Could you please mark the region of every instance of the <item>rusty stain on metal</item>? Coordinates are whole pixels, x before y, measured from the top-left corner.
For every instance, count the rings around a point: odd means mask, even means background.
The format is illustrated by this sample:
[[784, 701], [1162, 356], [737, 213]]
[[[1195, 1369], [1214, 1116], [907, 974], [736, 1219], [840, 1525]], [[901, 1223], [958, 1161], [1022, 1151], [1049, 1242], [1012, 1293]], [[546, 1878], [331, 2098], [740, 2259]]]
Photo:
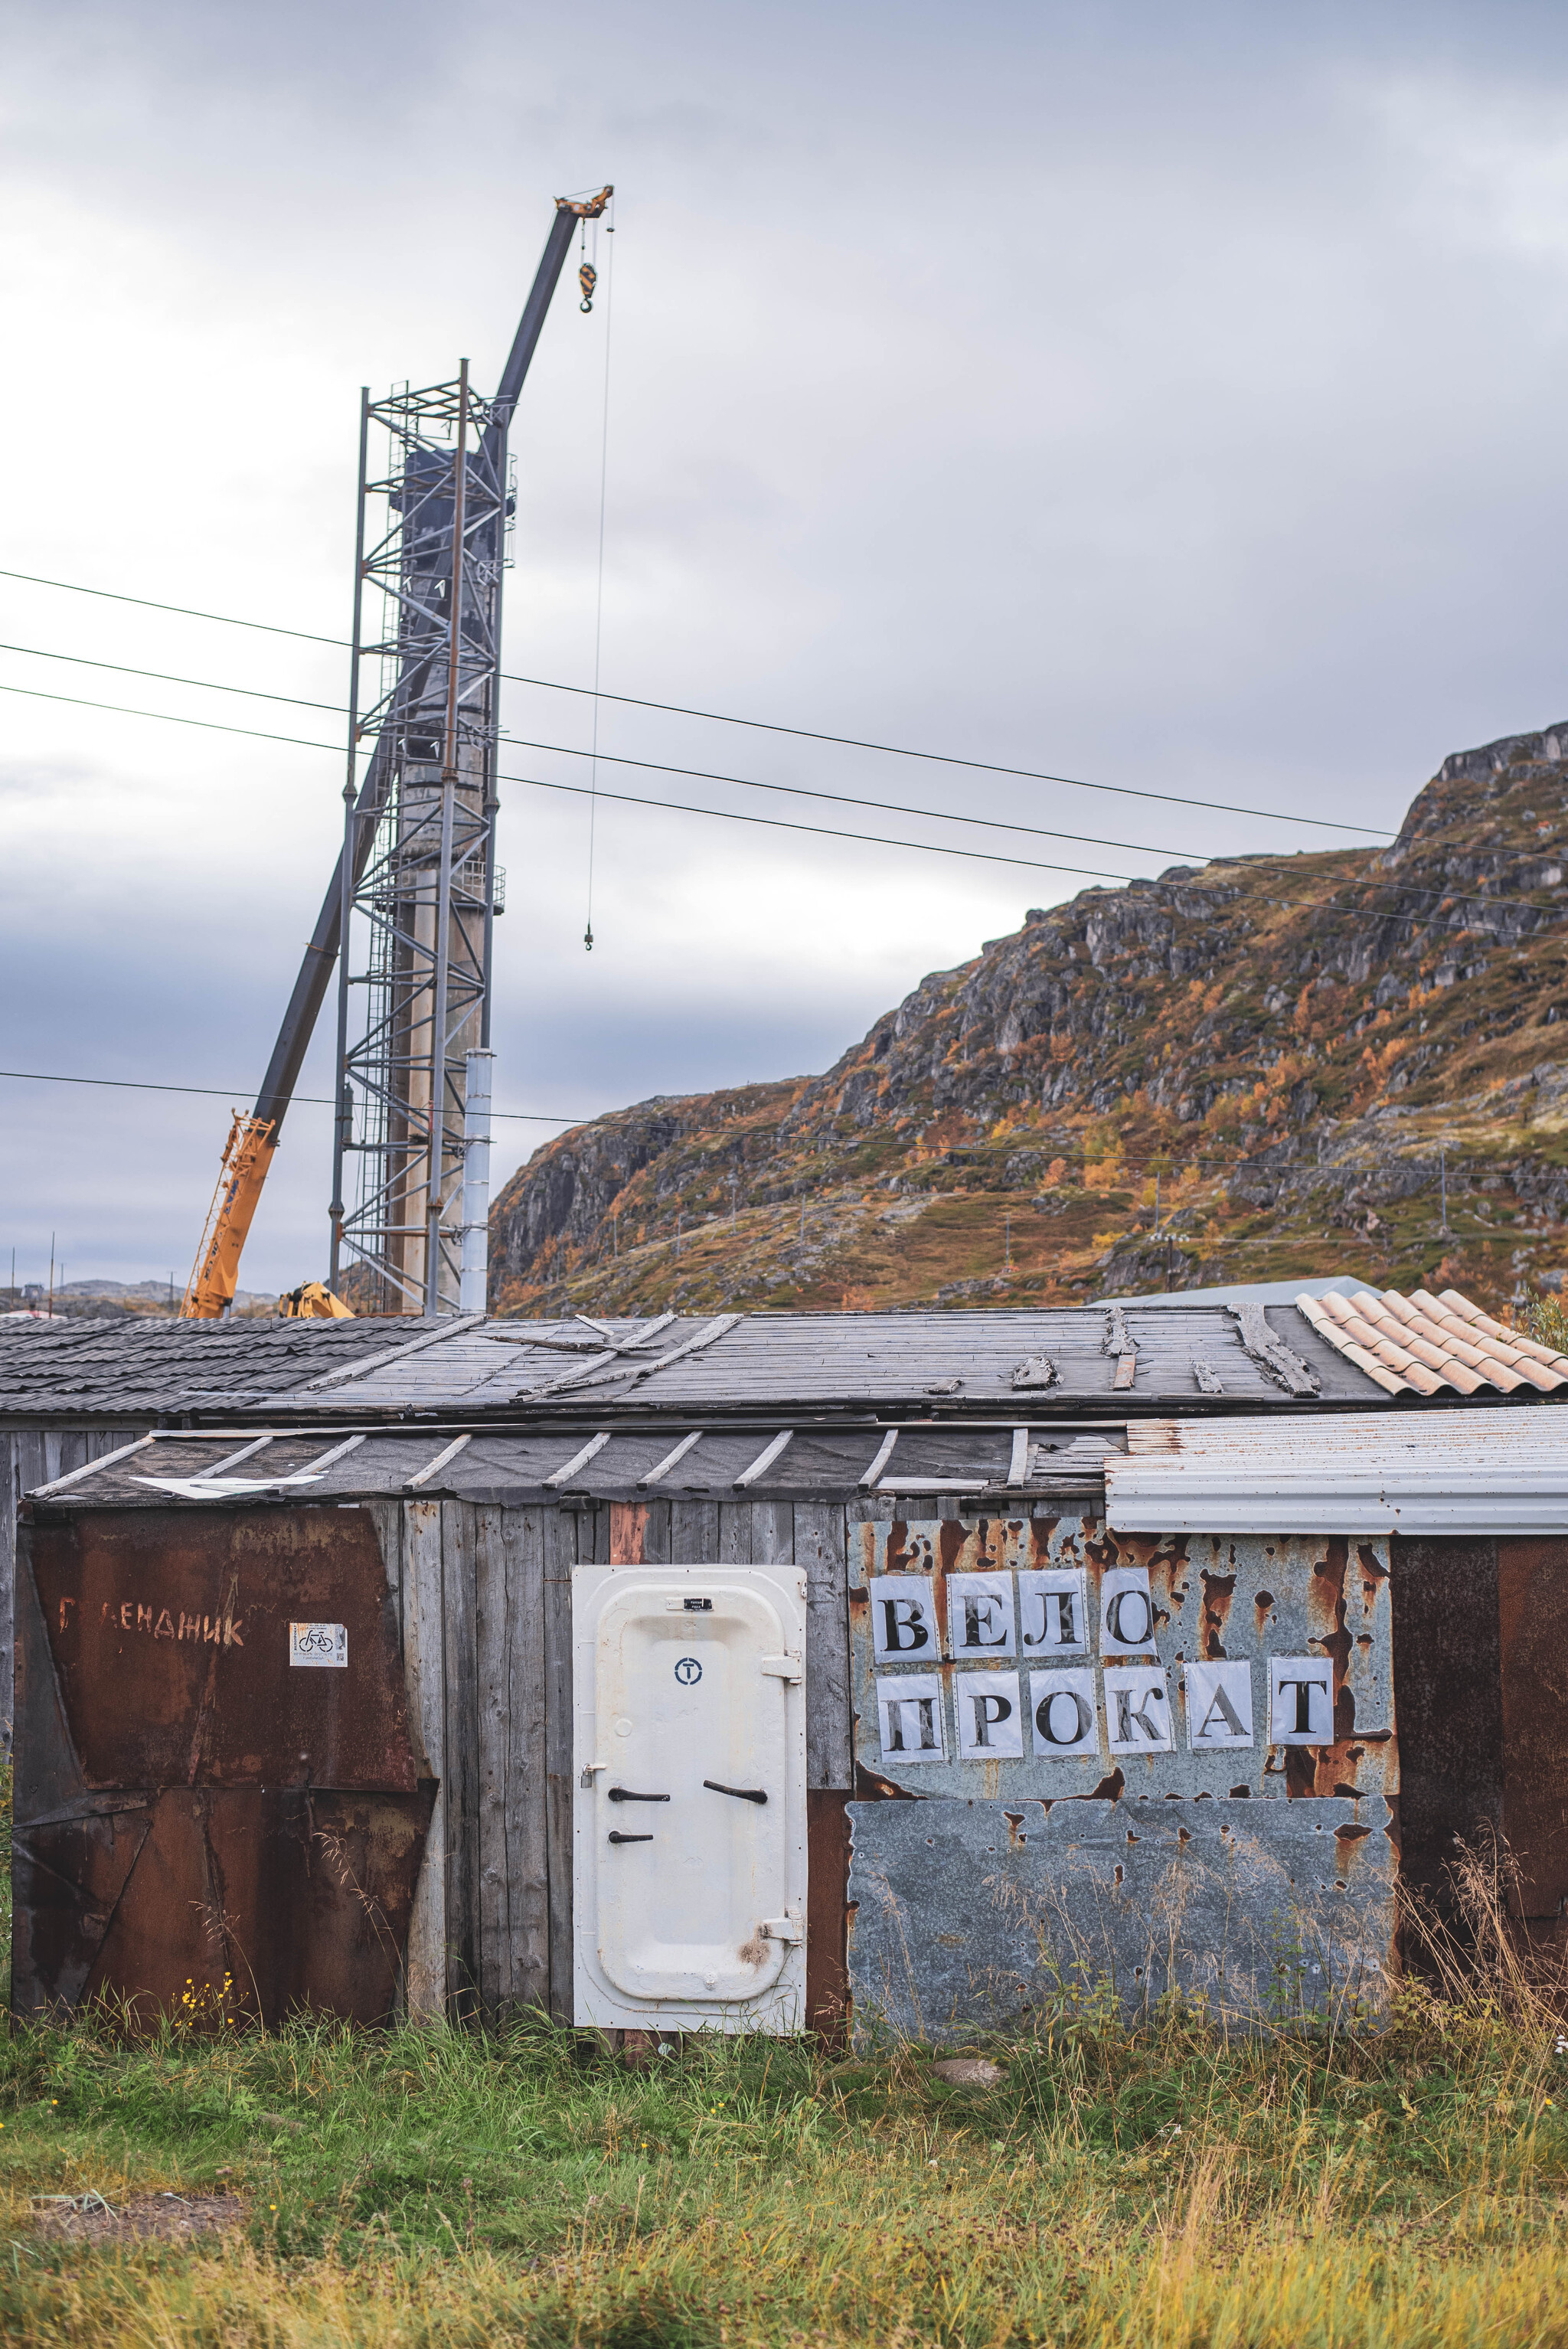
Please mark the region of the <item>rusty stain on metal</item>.
[[1526, 1918], [1557, 1920], [1568, 1900], [1568, 1724], [1564, 1718], [1564, 1659], [1568, 1650], [1568, 1543], [1545, 1537], [1501, 1538], [1496, 1545], [1501, 1697], [1501, 1828], [1520, 1869], [1512, 1906]]
[[1202, 1655], [1206, 1660], [1223, 1660], [1226, 1655], [1223, 1636], [1235, 1588], [1236, 1577], [1233, 1571], [1227, 1575], [1217, 1570], [1202, 1569], [1200, 1575], [1203, 1596], [1202, 1611]]
[[[983, 1801], [951, 1801], [922, 1807], [852, 1804], [850, 1893], [857, 1916], [849, 1958], [857, 2025], [862, 2033], [882, 2026], [919, 2037], [1020, 2022], [1062, 1988], [1109, 1989], [1130, 2015], [1146, 2012], [1171, 1990], [1202, 2001], [1214, 2018], [1244, 2025], [1382, 2003], [1391, 1953], [1395, 1854], [1387, 1837], [1374, 1835], [1387, 1806], [1367, 1805], [1369, 1826], [1342, 1799], [1315, 1805], [1209, 1803], [1140, 1815], [1135, 1839], [1095, 1805], [1059, 1804], [1029, 1837], [1014, 1838], [1006, 1812]], [[1356, 1866], [1345, 1875], [1341, 1829], [1358, 1826]], [[963, 1932], [929, 1932], [932, 1919], [963, 1920]]]
[[[273, 2024], [305, 2008], [370, 2024], [393, 2013], [436, 1785], [417, 1776], [393, 1598], [370, 1513], [312, 1507], [262, 1512], [133, 1510], [41, 1515], [26, 1532], [26, 1604], [17, 1609], [26, 1708], [17, 1790], [14, 2007], [22, 2013], [66, 2010], [103, 1994], [146, 2029], [191, 1999], [203, 2021], [250, 2016]], [[346, 1626], [347, 1667], [301, 1671], [291, 1664], [290, 1623], [303, 1620]]]
[[[84, 1513], [34, 1526], [33, 1569], [69, 1732], [87, 1785], [98, 1788], [204, 1784], [355, 1786], [413, 1793], [416, 1783], [393, 1603], [368, 1512], [311, 1509], [258, 1512], [170, 1510]], [[307, 1672], [290, 1667], [288, 1627], [291, 1620], [328, 1620], [347, 1626], [348, 1670]]]

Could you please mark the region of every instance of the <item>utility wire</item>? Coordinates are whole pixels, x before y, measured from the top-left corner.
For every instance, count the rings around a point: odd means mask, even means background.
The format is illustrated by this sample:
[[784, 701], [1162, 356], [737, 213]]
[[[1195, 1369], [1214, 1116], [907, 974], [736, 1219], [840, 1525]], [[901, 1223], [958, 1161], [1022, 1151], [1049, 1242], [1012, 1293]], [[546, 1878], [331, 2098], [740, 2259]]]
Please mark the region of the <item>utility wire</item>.
[[221, 615], [207, 610], [176, 605], [169, 603], [53, 579], [0, 567], [0, 576], [102, 600], [110, 600], [143, 608], [193, 617], [215, 624], [280, 636], [342, 649], [351, 649], [350, 640], [258, 621]]
[[105, 704], [84, 698], [26, 688], [7, 683], [0, 685], [0, 691], [114, 714], [127, 715], [206, 730], [214, 730], [253, 739], [332, 751], [341, 758], [342, 744], [324, 744], [310, 739], [290, 737], [270, 731], [138, 709], [131, 706]]
[[[1085, 876], [1126, 885], [1148, 875], [1133, 876], [1078, 864], [1065, 865], [932, 843], [908, 841], [748, 815], [742, 812], [699, 808], [645, 796], [600, 793], [621, 803], [794, 831], [816, 836], [903, 848], [971, 861], [986, 861], [1019, 868]], [[0, 683], [0, 691], [114, 714], [125, 715], [326, 751], [341, 757], [341, 746], [212, 721], [207, 721]], [[1359, 886], [1380, 891], [1408, 890], [1452, 904], [1471, 904], [1495, 910], [1501, 898], [1434, 885], [1366, 880]], [[1264, 897], [1260, 901], [1280, 910], [1336, 911], [1358, 916], [1366, 912], [1365, 903], [1350, 904], [1334, 898]], [[513, 774], [498, 780], [582, 796], [584, 789]], [[1289, 868], [1294, 859], [1252, 856], [1245, 859], [1247, 865]], [[960, 822], [993, 820], [958, 818], [913, 808], [907, 812], [923, 820]], [[1210, 869], [1236, 869], [1243, 860], [1221, 856], [1202, 860]], [[1155, 858], [1172, 852], [1132, 843], [1118, 843]], [[800, 794], [831, 799], [837, 795], [805, 792], [804, 788], [755, 784], [751, 788], [799, 791]], [[1074, 835], [1042, 833], [1045, 837], [1078, 838]], [[848, 802], [871, 806], [893, 803]], [[1033, 828], [1005, 826], [1024, 832]]]
[[[1073, 788], [1341, 832], [1380, 840], [1388, 838], [1387, 832], [1297, 814], [1211, 802], [1188, 795], [1150, 792], [900, 746], [727, 714], [644, 698], [616, 694], [504, 671], [502, 680], [538, 688], [748, 729], [837, 747], [851, 748], [1022, 780], [1053, 782]], [[0, 568], [1, 577], [233, 626], [349, 650], [348, 640], [97, 589]]]
[[[64, 1075], [51, 1072], [21, 1071], [0, 1070], [0, 1080], [35, 1081], [178, 1094], [194, 1094], [232, 1100], [254, 1094], [254, 1087], [218, 1088]], [[514, 1122], [532, 1122], [571, 1126], [596, 1122], [590, 1119], [563, 1117], [534, 1112], [509, 1112], [493, 1109], [489, 1112], [491, 1117]], [[336, 1106], [329, 1097], [312, 1097], [291, 1094], [290, 1104]]]
[[834, 839], [906, 849], [969, 861], [983, 861], [1054, 874], [1083, 874], [1091, 878], [1124, 883], [1132, 877], [1078, 865], [1067, 866], [983, 851], [866, 834], [738, 811], [722, 811], [663, 801], [653, 801], [584, 785], [575, 785], [528, 776], [502, 775], [497, 780], [568, 795], [602, 799], [636, 806], [655, 806], [667, 811]]
[[[596, 740], [592, 750], [505, 734], [502, 739], [515, 747], [594, 762], [594, 777], [598, 760], [636, 770], [755, 790], [906, 815], [940, 823], [961, 824], [1153, 855], [1208, 861], [1205, 853], [1127, 843], [1005, 820], [967, 815], [802, 786], [774, 782], [599, 751]], [[0, 641], [0, 651], [110, 669], [119, 673], [211, 691], [242, 694], [346, 716], [341, 706], [132, 667]], [[589, 926], [592, 910], [593, 830], [591, 821], [589, 879]], [[78, 706], [124, 711], [118, 706], [82, 701]], [[261, 738], [298, 743], [303, 739], [267, 735]], [[147, 717], [168, 717], [167, 713], [130, 712]], [[27, 689], [6, 685], [5, 690], [26, 693]], [[191, 719], [170, 719], [170, 722], [201, 723]], [[70, 701], [72, 696], [39, 696]]]
[[347, 714], [345, 706], [272, 691], [162, 672], [75, 654], [0, 641], [0, 651], [37, 658], [94, 667], [125, 675], [201, 689], [273, 701], [326, 712], [339, 716]]
[[[518, 748], [592, 761], [595, 783], [598, 760], [643, 771], [653, 772], [900, 814], [941, 823], [960, 824], [1156, 856], [1211, 861], [1205, 852], [1130, 843], [1006, 820], [963, 814], [804, 786], [769, 781], [598, 750], [597, 741], [598, 708], [594, 711], [594, 746], [589, 750], [505, 734], [502, 739]], [[0, 651], [91, 667], [206, 690], [237, 694], [343, 715], [342, 706], [9, 643], [0, 642]], [[589, 871], [589, 926], [591, 930], [593, 831], [591, 814]], [[119, 709], [119, 706], [83, 702], [77, 706]], [[299, 742], [303, 738], [263, 736], [273, 740]], [[130, 712], [149, 717], [168, 717], [167, 713]], [[5, 690], [26, 693], [26, 688], [7, 686]], [[37, 696], [73, 701], [72, 696]], [[195, 720], [170, 719], [169, 722], [201, 723]]]
[[[1100, 1152], [1054, 1147], [1047, 1141], [1040, 1144], [1040, 1154], [1071, 1164], [1098, 1165], [1109, 1163], [1130, 1172], [1175, 1172], [1187, 1165], [1221, 1169], [1250, 1164], [1257, 1154], [1185, 1154], [1174, 1143], [1135, 1160], [1110, 1149]], [[143, 1081], [110, 1080], [42, 1072], [0, 1070], [0, 1079], [135, 1091], [168, 1094], [192, 1094], [231, 1099], [254, 1089], [197, 1087]], [[492, 1117], [515, 1122], [548, 1123], [564, 1127], [606, 1123], [627, 1112], [605, 1112], [597, 1117], [571, 1119], [528, 1112], [491, 1111]], [[1378, 1161], [1328, 1162], [1318, 1170], [1329, 1173], [1363, 1171]], [[965, 1155], [952, 1159], [955, 1170], [979, 1159], [975, 1145], [958, 1145]], [[329, 1098], [294, 1095], [291, 1104], [336, 1106]], [[1450, 1175], [1472, 1164], [1448, 1152], [1447, 1164]], [[1406, 1153], [1400, 1162], [1439, 1164], [1438, 1158]]]
[[[263, 730], [99, 702], [83, 698], [5, 684], [0, 684], [1, 691], [116, 714], [121, 714], [265, 740], [326, 750], [341, 756], [341, 747]], [[710, 779], [752, 789], [784, 792], [793, 795], [830, 800], [841, 804], [883, 808], [937, 822], [994, 823], [997, 829], [1035, 833], [1039, 828], [1010, 825], [988, 819], [970, 819], [916, 808], [900, 809], [897, 804], [866, 801], [796, 787], [748, 781], [747, 778], [702, 777], [701, 771], [673, 768], [667, 771], [696, 779]], [[855, 840], [872, 836], [736, 813], [727, 820], [756, 823], [826, 836]], [[724, 818], [727, 812], [699, 809], [645, 797], [606, 792], [602, 795], [620, 802]], [[1104, 873], [1078, 864], [1068, 866], [1040, 863], [1030, 868], [1124, 882], [1133, 876]], [[544, 782], [541, 779], [502, 774], [497, 780], [594, 797], [593, 788]], [[903, 845], [973, 859], [984, 856], [982, 852], [944, 848], [940, 843], [904, 843], [894, 840], [875, 840], [872, 844]], [[1136, 843], [1104, 843], [1155, 857], [1181, 853], [1161, 848], [1144, 848]], [[1080, 836], [1038, 831], [1041, 837], [1078, 840]], [[552, 750], [562, 746], [521, 742], [518, 747]], [[987, 861], [1028, 864], [1030, 861], [999, 856]], [[613, 759], [612, 763], [650, 766], [655, 763]], [[590, 753], [566, 750], [563, 754], [583, 758]]]

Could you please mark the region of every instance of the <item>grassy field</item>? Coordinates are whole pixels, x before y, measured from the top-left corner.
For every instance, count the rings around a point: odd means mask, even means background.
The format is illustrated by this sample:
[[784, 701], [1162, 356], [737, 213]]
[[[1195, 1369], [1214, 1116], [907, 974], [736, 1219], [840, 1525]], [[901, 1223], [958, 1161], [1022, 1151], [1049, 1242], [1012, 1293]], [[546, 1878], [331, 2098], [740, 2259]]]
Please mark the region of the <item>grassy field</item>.
[[[1568, 2060], [1550, 2015], [1512, 1993], [1451, 2006], [1407, 1990], [1380, 2031], [1335, 2040], [1262, 2039], [1228, 2046], [1176, 2017], [1135, 2035], [1092, 2009], [1042, 2017], [1037, 2037], [1004, 2049], [1005, 2079], [988, 2090], [950, 2088], [934, 2075], [931, 2050], [850, 2057], [789, 2043], [716, 2042], [631, 2072], [588, 2043], [535, 2025], [493, 2040], [444, 2030], [359, 2037], [305, 2023], [275, 2036], [190, 2029], [131, 2048], [101, 2027], [12, 2032], [0, 2049], [0, 2338], [42, 2344], [612, 2344], [617, 2349], [682, 2344], [1129, 2344], [1145, 2349], [1568, 2344]], [[193, 2244], [65, 2242], [46, 2231], [73, 2199], [100, 2196], [111, 2209], [166, 2190], [239, 2197], [231, 2230]]]

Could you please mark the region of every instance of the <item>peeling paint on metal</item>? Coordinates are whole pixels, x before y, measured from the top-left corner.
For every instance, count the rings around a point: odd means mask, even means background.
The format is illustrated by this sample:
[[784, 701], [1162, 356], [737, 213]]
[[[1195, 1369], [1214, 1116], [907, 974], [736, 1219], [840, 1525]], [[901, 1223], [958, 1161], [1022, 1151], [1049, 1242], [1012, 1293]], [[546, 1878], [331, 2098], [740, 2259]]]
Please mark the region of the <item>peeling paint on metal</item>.
[[[1243, 1785], [1253, 1796], [1323, 1797], [1398, 1794], [1387, 1543], [1307, 1537], [1116, 1535], [1090, 1516], [868, 1523], [851, 1556], [850, 1614], [856, 1756], [862, 1776], [924, 1799], [944, 1796], [1014, 1801], [1018, 1797], [1110, 1796], [1113, 1777], [1130, 1795], [1232, 1798]], [[1147, 1571], [1155, 1622], [1150, 1647], [1165, 1674], [1174, 1733], [1171, 1751], [1119, 1753], [1109, 1778], [1103, 1703], [1099, 1751], [1059, 1759], [1036, 1749], [1043, 1742], [1026, 1733], [1021, 1756], [962, 1759], [952, 1705], [974, 1666], [953, 1656], [948, 1578], [975, 1572], [1082, 1568], [1086, 1576], [1095, 1653], [1062, 1661], [1122, 1661], [1103, 1649], [1100, 1600], [1108, 1575], [1130, 1567]], [[876, 1695], [877, 1677], [892, 1680], [896, 1661], [873, 1658], [870, 1599], [880, 1574], [927, 1577], [941, 1652], [905, 1659], [940, 1680], [947, 1710], [942, 1761], [906, 1761], [882, 1751]], [[1267, 1661], [1270, 1656], [1326, 1657], [1333, 1666], [1334, 1739], [1319, 1747], [1268, 1745]], [[1252, 1671], [1253, 1746], [1190, 1752], [1182, 1667], [1199, 1660], [1242, 1661]], [[1048, 1661], [1020, 1640], [1016, 1659], [1021, 1702], [1027, 1708], [1030, 1670]]]
[[1388, 1805], [1376, 1795], [1360, 1802], [1331, 1797], [1309, 1805], [1220, 1800], [1172, 1810], [1075, 1804], [1009, 1809], [969, 1799], [914, 1805], [851, 1803], [850, 1976], [857, 2035], [865, 2040], [883, 2029], [923, 2040], [1021, 2023], [1063, 1993], [1090, 1994], [1109, 1984], [1126, 2014], [1136, 2016], [1174, 1990], [1218, 2020], [1244, 2025], [1375, 2011], [1384, 2003], [1391, 1964], [1395, 1857]]

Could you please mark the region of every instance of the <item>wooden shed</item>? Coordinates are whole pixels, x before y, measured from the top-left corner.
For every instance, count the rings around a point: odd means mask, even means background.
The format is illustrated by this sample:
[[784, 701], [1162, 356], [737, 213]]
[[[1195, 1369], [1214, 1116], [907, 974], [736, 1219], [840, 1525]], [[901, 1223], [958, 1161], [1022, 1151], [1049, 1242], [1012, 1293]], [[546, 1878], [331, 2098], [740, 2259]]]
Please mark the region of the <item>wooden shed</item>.
[[1553, 1663], [1568, 1589], [1568, 1450], [1550, 1405], [1568, 1374], [1462, 1304], [1363, 1297], [1338, 1309], [1236, 1305], [1046, 1312], [440, 1325], [155, 1433], [36, 1487], [20, 1512], [14, 2007], [29, 2013], [110, 1992], [152, 2012], [193, 1982], [244, 2011], [498, 2017], [521, 2007], [607, 2029], [884, 2027], [927, 2036], [1018, 2018], [1055, 1987], [1109, 1981], [1134, 2009], [1174, 1988], [1236, 2017], [1378, 2000], [1396, 1958], [1399, 1880], [1439, 1890], [1453, 1835], [1491, 1825], [1521, 1850], [1528, 1913], [1554, 1928], [1568, 1737]]

